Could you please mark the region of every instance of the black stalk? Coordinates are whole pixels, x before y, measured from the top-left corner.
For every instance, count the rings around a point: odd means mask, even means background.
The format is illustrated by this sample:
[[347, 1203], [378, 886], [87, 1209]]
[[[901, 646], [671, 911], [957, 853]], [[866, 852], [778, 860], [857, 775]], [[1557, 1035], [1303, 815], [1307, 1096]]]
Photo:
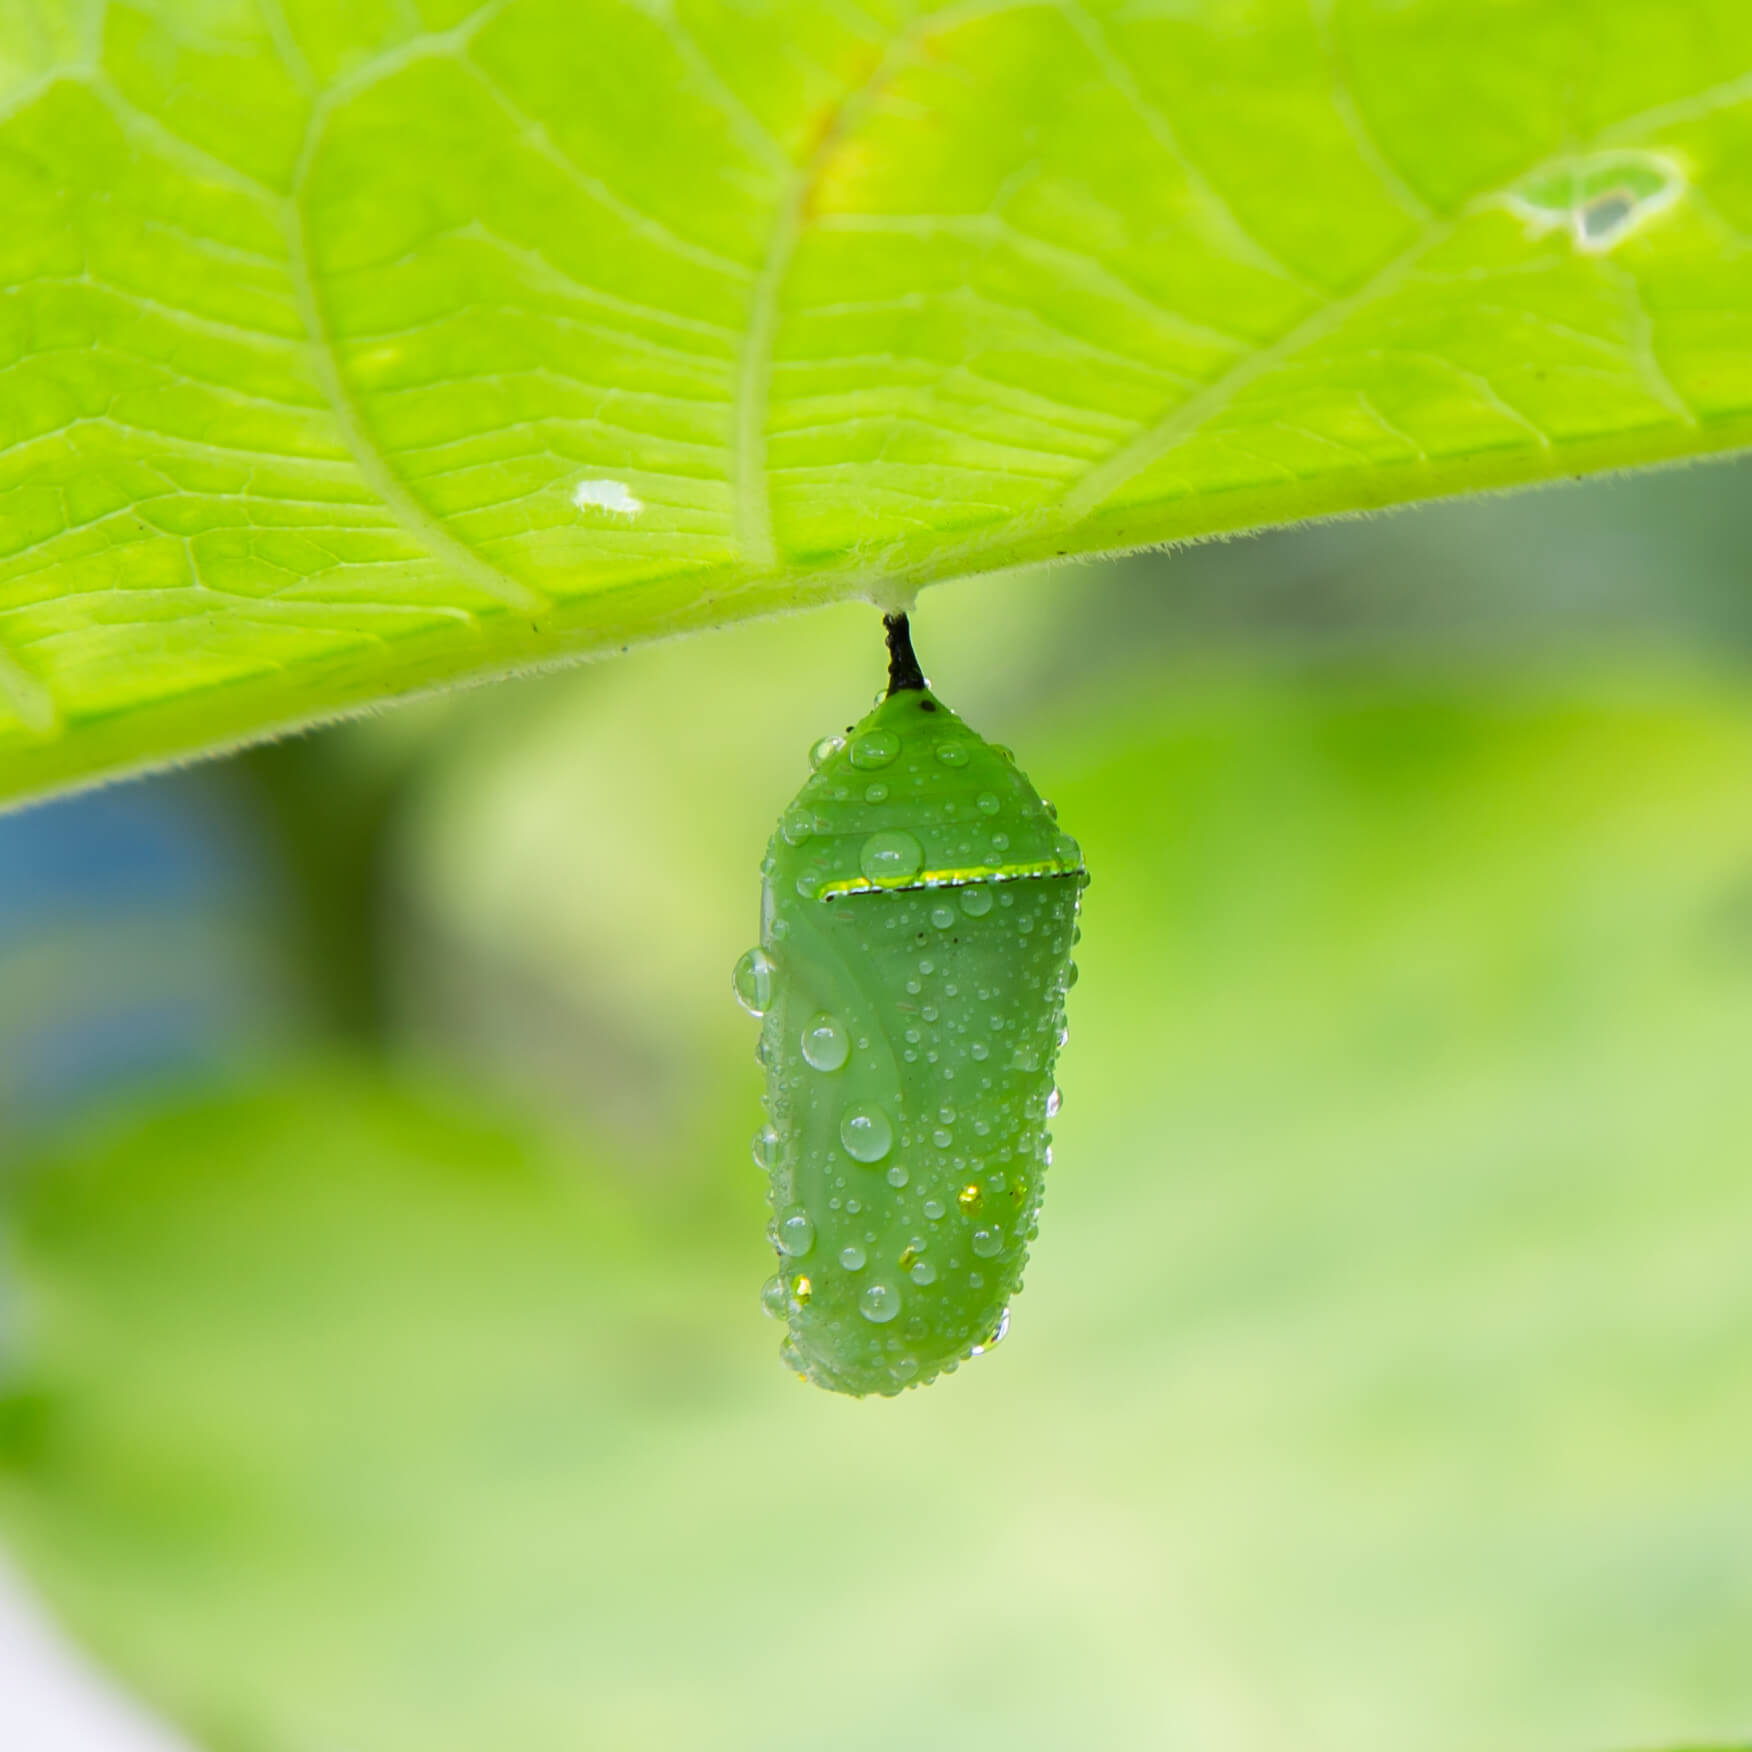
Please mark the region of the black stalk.
[[924, 691], [927, 684], [913, 649], [908, 618], [905, 613], [890, 613], [882, 616], [889, 656], [888, 696], [904, 691]]

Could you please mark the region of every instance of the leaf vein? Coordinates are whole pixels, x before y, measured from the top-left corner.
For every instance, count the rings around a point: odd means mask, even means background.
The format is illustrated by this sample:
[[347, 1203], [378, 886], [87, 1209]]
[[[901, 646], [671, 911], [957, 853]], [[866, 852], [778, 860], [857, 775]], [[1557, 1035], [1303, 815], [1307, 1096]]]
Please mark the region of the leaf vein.
[[337, 425], [363, 476], [412, 537], [476, 588], [521, 613], [539, 612], [551, 606], [550, 599], [488, 563], [443, 527], [395, 475], [367, 429], [346, 382], [326, 320], [311, 265], [303, 204], [304, 189], [321, 134], [318, 117], [312, 116], [291, 190], [283, 205], [283, 220], [294, 292], [309, 343], [313, 369], [329, 401]]

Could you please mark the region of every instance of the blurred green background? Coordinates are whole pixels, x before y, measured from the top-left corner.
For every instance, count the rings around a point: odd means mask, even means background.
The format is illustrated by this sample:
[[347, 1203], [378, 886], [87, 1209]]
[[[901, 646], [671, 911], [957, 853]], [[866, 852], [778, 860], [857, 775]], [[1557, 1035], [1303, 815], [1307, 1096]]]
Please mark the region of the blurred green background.
[[237, 760], [0, 820], [1, 1535], [66, 1626], [210, 1752], [780, 1752], [901, 1747], [1493, 1752], [1729, 1740], [1752, 1724], [1752, 463], [1623, 480], [930, 592], [914, 623], [933, 682], [1052, 796], [1093, 869], [1044, 1226], [1006, 1344], [946, 1382], [890, 1403], [836, 1400], [783, 1372], [756, 1291], [769, 1269], [762, 1179], [747, 1155], [761, 1084], [727, 974], [757, 926], [758, 858], [816, 735], [859, 714], [883, 670], [873, 610], [763, 623], [402, 711]]

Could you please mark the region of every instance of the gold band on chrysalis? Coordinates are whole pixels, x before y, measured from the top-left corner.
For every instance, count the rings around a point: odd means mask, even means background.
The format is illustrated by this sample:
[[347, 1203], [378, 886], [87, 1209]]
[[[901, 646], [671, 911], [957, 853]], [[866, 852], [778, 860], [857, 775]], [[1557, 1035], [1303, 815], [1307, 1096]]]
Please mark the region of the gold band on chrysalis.
[[815, 892], [815, 898], [825, 901], [849, 895], [871, 893], [895, 893], [1019, 880], [1085, 875], [1082, 865], [1068, 868], [1054, 859], [1028, 863], [976, 866], [928, 871], [911, 876], [902, 882], [884, 883], [860, 876], [822, 884]]

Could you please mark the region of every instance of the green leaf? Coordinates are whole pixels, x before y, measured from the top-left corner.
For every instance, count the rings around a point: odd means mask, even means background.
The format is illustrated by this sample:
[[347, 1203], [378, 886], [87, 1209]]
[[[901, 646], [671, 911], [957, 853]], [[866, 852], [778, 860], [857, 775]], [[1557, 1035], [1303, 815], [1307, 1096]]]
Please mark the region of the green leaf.
[[1752, 19], [1741, 0], [1310, 0], [955, 5], [423, 0], [19, 0], [0, 15], [0, 369], [0, 798], [222, 745], [421, 688], [743, 615], [1013, 564], [1730, 448], [1752, 440]]

